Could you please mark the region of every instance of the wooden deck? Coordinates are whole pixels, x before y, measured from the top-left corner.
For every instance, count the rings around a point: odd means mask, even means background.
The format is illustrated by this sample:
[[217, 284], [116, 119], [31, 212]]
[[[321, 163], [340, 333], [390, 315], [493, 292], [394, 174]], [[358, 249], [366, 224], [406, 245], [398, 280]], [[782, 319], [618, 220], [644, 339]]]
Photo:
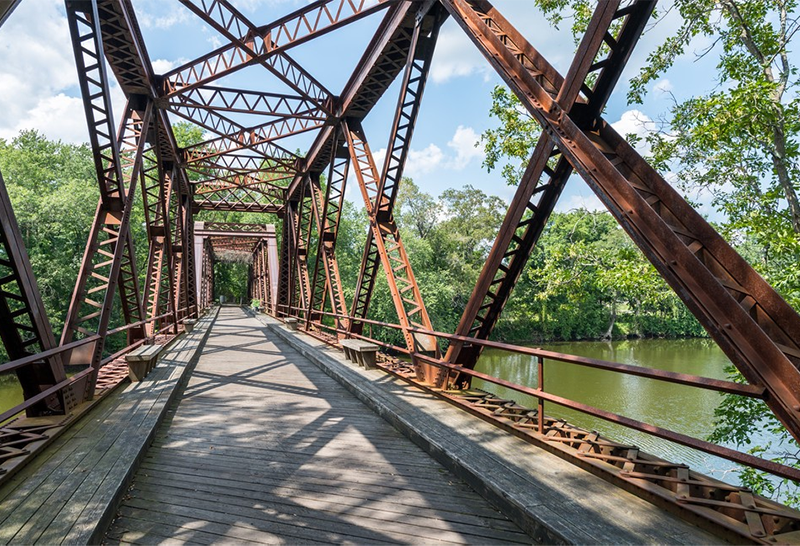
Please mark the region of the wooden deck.
[[170, 404], [201, 346], [208, 327], [213, 320], [213, 313], [202, 319], [193, 333], [182, 337], [162, 354], [156, 367], [143, 381], [121, 387], [118, 391], [110, 394], [83, 416], [0, 488], [0, 544], [76, 544], [99, 543], [114, 513], [113, 509], [130, 478], [131, 470], [147, 448], [158, 425], [163, 419]]
[[108, 543], [216, 542], [285, 543], [530, 543], [532, 539], [490, 506], [486, 501], [369, 409], [307, 359], [239, 308], [223, 307], [183, 395], [160, 428], [106, 537]]

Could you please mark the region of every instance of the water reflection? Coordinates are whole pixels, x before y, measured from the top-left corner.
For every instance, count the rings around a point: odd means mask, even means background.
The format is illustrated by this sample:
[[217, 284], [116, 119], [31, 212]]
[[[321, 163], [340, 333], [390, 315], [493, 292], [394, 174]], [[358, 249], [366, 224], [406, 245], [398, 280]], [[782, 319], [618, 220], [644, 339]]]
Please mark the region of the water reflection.
[[10, 372], [5, 374], [0, 374], [0, 413], [1, 413], [23, 402], [23, 395], [21, 387], [14, 372]]
[[[713, 431], [714, 411], [721, 401], [720, 393], [660, 381], [554, 361], [546, 359], [544, 377], [546, 391], [573, 400], [695, 437], [704, 439]], [[572, 342], [544, 344], [541, 348], [553, 351], [633, 365], [721, 379], [725, 378], [724, 368], [730, 361], [711, 340], [701, 339], [681, 340], [630, 340], [610, 342]], [[599, 431], [608, 438], [637, 445], [644, 450], [674, 462], [683, 462], [700, 471], [728, 481], [735, 481], [735, 475], [723, 476], [724, 471], [733, 468], [733, 463], [565, 408], [552, 404], [546, 404], [546, 414], [562, 418], [580, 427]], [[478, 363], [476, 370], [524, 385], [537, 386], [536, 358], [488, 348]], [[534, 408], [537, 399], [495, 385], [476, 380], [474, 386]]]

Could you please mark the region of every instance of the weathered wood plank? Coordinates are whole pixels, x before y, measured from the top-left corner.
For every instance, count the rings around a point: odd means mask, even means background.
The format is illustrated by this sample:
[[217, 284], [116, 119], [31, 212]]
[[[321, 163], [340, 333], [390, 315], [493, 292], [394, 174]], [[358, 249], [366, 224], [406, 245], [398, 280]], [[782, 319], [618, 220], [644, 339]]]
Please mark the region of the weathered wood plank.
[[[276, 494], [274, 490], [260, 491], [249, 491], [241, 489], [199, 487], [192, 490], [172, 482], [139, 483], [131, 492], [132, 496], [153, 500], [164, 498], [177, 499], [184, 498], [190, 507], [196, 499], [195, 493], [203, 491], [203, 498], [213, 499], [228, 506], [248, 508], [254, 506], [262, 510], [271, 507], [280, 512], [296, 509], [309, 511], [315, 518], [339, 518], [366, 523], [370, 520], [384, 522], [380, 526], [385, 531], [395, 529], [402, 532], [412, 528], [416, 529], [414, 537], [426, 536], [419, 531], [424, 529], [426, 534], [432, 534], [439, 538], [445, 533], [453, 531], [467, 535], [486, 536], [490, 531], [494, 539], [515, 543], [529, 543], [529, 540], [520, 540], [521, 534], [509, 521], [499, 525], [497, 520], [487, 520], [472, 514], [460, 514], [441, 512], [436, 509], [422, 506], [404, 507], [385, 501], [359, 503], [337, 494], [330, 494], [316, 497], [305, 495], [300, 491], [293, 491], [291, 496]], [[301, 512], [295, 511], [296, 516]]]
[[[228, 477], [222, 478], [213, 473], [207, 476], [192, 474], [165, 473], [158, 470], [148, 469], [146, 480], [139, 478], [138, 485], [150, 482], [191, 491], [228, 492], [233, 489], [241, 496], [247, 498], [255, 498], [266, 490], [295, 499], [311, 498], [315, 499], [335, 497], [337, 502], [346, 505], [360, 506], [368, 501], [369, 506], [392, 512], [404, 512], [411, 507], [421, 515], [431, 512], [431, 517], [438, 517], [447, 520], [500, 528], [515, 528], [511, 523], [496, 511], [479, 502], [469, 503], [469, 499], [462, 498], [459, 503], [452, 503], [452, 497], [444, 493], [438, 498], [434, 508], [422, 505], [419, 495], [407, 489], [393, 489], [386, 487], [363, 488], [357, 489], [348, 484], [331, 492], [331, 483], [327, 481], [318, 482], [305, 479], [301, 481], [288, 481], [260, 476], [256, 479], [241, 481]], [[426, 498], [431, 500], [433, 495], [427, 494]]]
[[203, 328], [197, 335], [181, 340], [169, 350], [168, 360], [148, 381], [111, 394], [50, 446], [32, 463], [0, 490], [0, 543], [79, 543], [97, 539], [97, 528], [104, 529], [116, 500], [124, 487], [138, 456], [142, 453], [164, 413], [181, 375], [201, 343], [207, 328]]
[[[441, 488], [436, 484], [425, 487], [421, 484], [390, 483], [386, 480], [378, 482], [368, 481], [343, 480], [336, 477], [321, 477], [295, 473], [278, 474], [274, 472], [267, 474], [255, 474], [222, 469], [196, 469], [179, 466], [149, 465], [145, 462], [141, 468], [150, 476], [172, 478], [190, 482], [194, 479], [212, 484], [216, 478], [233, 487], [272, 487], [276, 484], [297, 484], [307, 491], [325, 492], [335, 485], [339, 493], [348, 492], [363, 500], [372, 500], [389, 498], [400, 504], [408, 503], [417, 506], [421, 504], [420, 493], [434, 506], [444, 506], [454, 510], [459, 506], [467, 506], [470, 512], [483, 517], [498, 516], [498, 512], [490, 507], [481, 499], [476, 499], [472, 494], [463, 494], [458, 490]], [[453, 503], [456, 498], [459, 503]]]
[[530, 543], [531, 539], [462, 483], [372, 412], [297, 351], [265, 334], [268, 329], [236, 308], [223, 308], [207, 345], [178, 404], [162, 426], [141, 465], [133, 487], [107, 537], [109, 541], [154, 542], [181, 537], [202, 543], [218, 540], [361, 543]]

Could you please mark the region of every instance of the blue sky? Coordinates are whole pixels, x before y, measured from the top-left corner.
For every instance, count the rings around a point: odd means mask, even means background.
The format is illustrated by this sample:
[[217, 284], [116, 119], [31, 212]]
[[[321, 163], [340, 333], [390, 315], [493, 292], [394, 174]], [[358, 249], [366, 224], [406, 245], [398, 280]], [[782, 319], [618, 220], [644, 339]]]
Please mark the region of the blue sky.
[[[501, 81], [452, 20], [442, 27], [406, 171], [423, 190], [437, 196], [446, 189], [468, 184], [508, 200], [515, 189], [506, 185], [498, 172], [489, 173], [481, 166], [483, 151], [474, 145], [482, 132], [496, 124], [488, 115], [491, 89]], [[86, 141], [87, 135], [63, 5], [61, 0], [24, 0], [0, 31], [0, 138], [10, 138], [23, 129], [36, 128], [50, 138], [73, 142]], [[605, 117], [622, 133], [641, 132], [668, 109], [670, 102], [668, 91], [680, 99], [707, 91], [717, 85], [713, 79], [715, 58], [712, 54], [698, 61], [695, 54], [707, 44], [698, 43], [656, 84], [643, 105], [629, 106], [626, 102], [627, 81], [642, 67], [647, 56], [678, 24], [670, 14], [651, 27], [637, 48], [607, 108]], [[224, 39], [175, 0], [132, 0], [156, 73], [163, 73], [224, 44]], [[379, 22], [382, 12], [288, 52], [332, 92], [338, 95]], [[563, 75], [568, 70], [575, 46], [566, 20], [559, 31], [552, 28], [528, 0], [498, 0], [493, 3]], [[395, 83], [365, 121], [364, 127], [377, 160], [382, 160], [399, 88]], [[270, 22], [307, 3], [300, 0], [245, 0], [233, 3], [258, 26]], [[251, 89], [287, 91], [282, 85], [256, 65], [223, 82]], [[571, 180], [558, 206], [559, 211], [578, 207], [601, 208], [599, 201], [580, 179]], [[311, 138], [305, 134], [282, 143], [289, 149], [305, 149]], [[119, 112], [124, 100], [118, 88], [113, 89], [115, 112]], [[355, 185], [350, 183], [347, 196], [358, 204], [361, 200]], [[707, 203], [700, 212], [710, 213]]]

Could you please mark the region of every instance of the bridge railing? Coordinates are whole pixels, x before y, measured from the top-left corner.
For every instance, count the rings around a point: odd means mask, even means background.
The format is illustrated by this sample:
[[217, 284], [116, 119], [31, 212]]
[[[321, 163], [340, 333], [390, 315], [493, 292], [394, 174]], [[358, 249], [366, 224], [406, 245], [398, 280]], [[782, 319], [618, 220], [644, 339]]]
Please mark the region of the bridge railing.
[[[88, 366], [78, 372], [16, 405], [0, 413], [0, 425], [7, 425], [8, 421], [49, 397], [56, 395], [63, 396], [75, 388], [80, 388], [80, 384], [86, 380], [95, 370], [92, 366]], [[95, 334], [45, 351], [0, 364], [0, 374], [18, 370], [41, 362], [45, 359], [55, 356], [67, 354], [75, 350], [100, 340], [101, 336]], [[103, 358], [97, 371], [102, 373], [104, 367], [140, 346], [152, 341], [157, 336], [176, 334], [176, 325], [168, 322], [163, 330], [156, 331], [153, 335], [136, 340], [117, 351]], [[171, 312], [108, 330], [106, 336], [124, 333], [130, 330], [171, 317]], [[125, 377], [119, 374], [119, 381]]]
[[[535, 348], [417, 328], [404, 328], [411, 333], [433, 336], [440, 340], [473, 344], [532, 357], [537, 361], [537, 386], [523, 385], [452, 363], [425, 353], [411, 351], [404, 347], [385, 342], [370, 336], [346, 331], [346, 329], [325, 324], [321, 322], [313, 322], [313, 327], [337, 336], [345, 336], [369, 341], [389, 351], [410, 357], [411, 362], [400, 363], [396, 361], [393, 366], [383, 366], [386, 370], [408, 379], [413, 379], [414, 371], [408, 368], [398, 373], [397, 364], [411, 369], [418, 361], [428, 364], [450, 374], [465, 375], [538, 399], [538, 406], [533, 412], [536, 417], [533, 430], [541, 436], [547, 433], [545, 409], [545, 403], [551, 403], [640, 432], [678, 444], [749, 467], [765, 471], [779, 477], [800, 481], [800, 470], [759, 457], [636, 419], [579, 402], [547, 391], [544, 386], [546, 364], [565, 363], [701, 389], [737, 395], [762, 400], [767, 396], [763, 387], [695, 375], [672, 372], [654, 368], [635, 366]], [[336, 319], [355, 320], [372, 326], [394, 330], [403, 330], [403, 326], [364, 318], [356, 318], [324, 311], [323, 315]], [[302, 312], [306, 309], [291, 307], [288, 314]], [[447, 392], [428, 384], [428, 390], [435, 392]], [[321, 336], [324, 341], [335, 345], [335, 339]], [[307, 333], [315, 334], [310, 328]]]

